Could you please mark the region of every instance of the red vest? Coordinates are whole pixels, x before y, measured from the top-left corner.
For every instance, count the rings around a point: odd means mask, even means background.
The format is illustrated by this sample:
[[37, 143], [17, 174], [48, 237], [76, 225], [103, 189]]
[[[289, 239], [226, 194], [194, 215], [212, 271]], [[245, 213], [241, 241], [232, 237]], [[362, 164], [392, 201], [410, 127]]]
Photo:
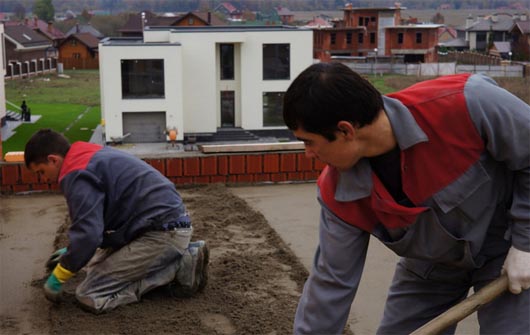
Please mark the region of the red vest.
[[[464, 89], [469, 73], [442, 77], [434, 80], [422, 82], [388, 96], [402, 102], [409, 110], [417, 123], [427, 136], [429, 141], [419, 143], [401, 151], [401, 174], [403, 191], [416, 206], [423, 204], [426, 200], [458, 178], [477, 161], [484, 150], [484, 144], [468, 113]], [[335, 200], [335, 192], [339, 173], [331, 167], [325, 167], [318, 180], [322, 200], [331, 211], [344, 221], [370, 233], [378, 222], [390, 229], [405, 227], [415, 222], [417, 215], [426, 210], [426, 207], [404, 207], [395, 202], [376, 175], [372, 173], [373, 188], [369, 197], [349, 202], [340, 202]]]

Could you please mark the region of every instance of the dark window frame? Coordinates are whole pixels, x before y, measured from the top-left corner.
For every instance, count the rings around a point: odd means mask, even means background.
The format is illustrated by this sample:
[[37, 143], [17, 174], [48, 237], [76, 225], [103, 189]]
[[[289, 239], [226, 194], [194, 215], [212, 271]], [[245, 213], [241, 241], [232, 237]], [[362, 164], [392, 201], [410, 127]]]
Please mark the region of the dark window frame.
[[121, 59], [121, 73], [122, 95], [122, 99], [156, 99], [165, 98], [164, 61], [163, 59]]
[[397, 37], [397, 43], [399, 44], [403, 44], [404, 40], [404, 33], [400, 32], [398, 32]]
[[422, 42], [422, 33], [420, 32], [416, 32], [416, 42], [417, 44], [421, 44]]
[[290, 80], [291, 75], [290, 74], [291, 65], [290, 64], [290, 44], [286, 43], [276, 43], [272, 44], [263, 44], [263, 80]]
[[262, 94], [263, 98], [262, 102], [263, 122], [263, 127], [274, 127], [285, 126], [283, 119], [283, 99], [286, 92], [273, 91], [275, 92], [263, 92]]
[[375, 32], [371, 32], [369, 36], [370, 40], [370, 44], [372, 44], [376, 43], [376, 34]]
[[351, 31], [347, 31], [349, 32], [346, 32], [346, 44], [352, 44], [352, 43], [353, 37], [352, 39], [353, 33]]
[[220, 44], [219, 48], [220, 52], [220, 80], [235, 80], [235, 48], [234, 44]]

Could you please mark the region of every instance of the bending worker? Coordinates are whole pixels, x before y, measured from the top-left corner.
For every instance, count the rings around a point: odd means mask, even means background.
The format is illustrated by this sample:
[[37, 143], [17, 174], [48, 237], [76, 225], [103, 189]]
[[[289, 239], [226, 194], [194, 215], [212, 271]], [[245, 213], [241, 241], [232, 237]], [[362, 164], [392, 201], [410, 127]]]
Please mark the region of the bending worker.
[[[401, 257], [396, 267], [377, 334], [409, 334], [465, 298], [471, 287], [476, 291], [504, 273], [509, 277], [509, 291], [478, 311], [481, 334], [530, 334], [530, 246], [530, 106], [498, 86], [493, 80], [481, 75], [459, 74], [422, 82], [398, 92], [383, 96], [367, 81], [346, 66], [338, 63], [319, 63], [306, 68], [291, 84], [284, 97], [284, 121], [298, 139], [304, 142], [307, 156], [316, 158], [327, 164], [318, 181], [318, 198], [321, 205], [319, 241], [311, 273], [306, 282], [295, 316], [294, 329], [295, 334], [327, 334], [342, 333], [363, 272], [370, 235], [375, 237]], [[456, 325], [446, 332], [454, 333]]]
[[142, 295], [154, 288], [165, 285], [173, 296], [188, 297], [203, 289], [207, 283], [208, 249], [204, 241], [190, 242], [193, 229], [182, 200], [174, 185], [157, 170], [134, 156], [112, 148], [84, 142], [76, 142], [71, 145], [64, 136], [50, 129], [42, 129], [34, 134], [25, 146], [25, 164], [30, 170], [49, 182], [58, 182], [67, 202], [71, 223], [68, 233], [69, 245], [55, 252], [48, 264], [53, 270], [44, 286], [45, 296], [52, 301], [60, 301], [63, 284], [77, 272], [86, 266], [86, 278], [76, 289], [76, 299], [89, 310], [96, 313], [110, 310], [121, 305], [139, 301]]

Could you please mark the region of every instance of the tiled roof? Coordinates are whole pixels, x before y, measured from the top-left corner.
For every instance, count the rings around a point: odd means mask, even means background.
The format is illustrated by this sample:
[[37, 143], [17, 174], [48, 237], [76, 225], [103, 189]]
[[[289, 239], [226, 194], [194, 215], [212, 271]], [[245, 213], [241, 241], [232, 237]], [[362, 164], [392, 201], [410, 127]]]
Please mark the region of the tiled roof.
[[522, 33], [525, 34], [530, 34], [530, 21], [528, 20], [526, 21], [519, 21], [515, 23], [511, 30], [512, 30], [517, 26]]
[[91, 34], [87, 32], [83, 33], [80, 33], [71, 35], [69, 38], [74, 38], [78, 40], [89, 48], [94, 49], [98, 48], [98, 45], [100, 40]]
[[40, 32], [51, 40], [56, 40], [65, 38], [65, 34], [58, 29], [54, 27], [52, 23], [48, 23], [42, 20], [35, 18], [31, 19], [27, 19], [19, 22], [15, 21], [6, 22], [4, 26], [13, 26], [24, 25], [32, 29], [40, 31]]
[[507, 53], [512, 50], [511, 49], [510, 42], [494, 42], [494, 46], [497, 51], [501, 53]]
[[[152, 27], [157, 26], [170, 26], [175, 25], [189, 15], [193, 15], [208, 24], [208, 12], [189, 12], [181, 15], [175, 16], [157, 16], [153, 13], [148, 11], [144, 13], [146, 13], [145, 20], [146, 21], [144, 25]], [[122, 32], [141, 32], [142, 25], [141, 20], [141, 13], [139, 13], [130, 16], [128, 22], [119, 30]], [[210, 25], [225, 25], [226, 23], [220, 19], [215, 15], [211, 13], [210, 16]]]
[[77, 24], [71, 28], [71, 29], [64, 35], [69, 36], [73, 34], [84, 33], [89, 33], [98, 38], [102, 38], [105, 36], [90, 24], [83, 25], [81, 24]]
[[277, 10], [278, 15], [283, 16], [291, 16], [295, 14], [288, 9], [289, 8], [282, 7], [278, 7]]
[[5, 33], [6, 36], [26, 48], [35, 47], [42, 47], [51, 46], [51, 42], [46, 38], [25, 25], [9, 25], [4, 27]]
[[513, 25], [514, 21], [511, 15], [500, 14], [496, 16], [496, 21], [494, 21], [493, 16], [489, 16], [485, 18], [482, 18], [475, 22], [469, 27], [464, 30], [469, 31], [508, 31]]

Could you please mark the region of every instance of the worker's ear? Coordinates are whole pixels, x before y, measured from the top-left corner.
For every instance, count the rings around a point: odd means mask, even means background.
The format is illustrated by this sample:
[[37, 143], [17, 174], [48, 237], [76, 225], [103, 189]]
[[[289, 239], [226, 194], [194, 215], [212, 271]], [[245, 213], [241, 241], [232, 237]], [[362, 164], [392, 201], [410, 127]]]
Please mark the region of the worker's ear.
[[47, 160], [48, 164], [51, 164], [58, 167], [62, 164], [63, 158], [62, 156], [54, 154], [50, 154], [47, 156]]
[[356, 131], [356, 129], [350, 122], [346, 121], [339, 121], [337, 125], [337, 128], [339, 132], [339, 135], [344, 136], [347, 138], [351, 138], [355, 137]]

